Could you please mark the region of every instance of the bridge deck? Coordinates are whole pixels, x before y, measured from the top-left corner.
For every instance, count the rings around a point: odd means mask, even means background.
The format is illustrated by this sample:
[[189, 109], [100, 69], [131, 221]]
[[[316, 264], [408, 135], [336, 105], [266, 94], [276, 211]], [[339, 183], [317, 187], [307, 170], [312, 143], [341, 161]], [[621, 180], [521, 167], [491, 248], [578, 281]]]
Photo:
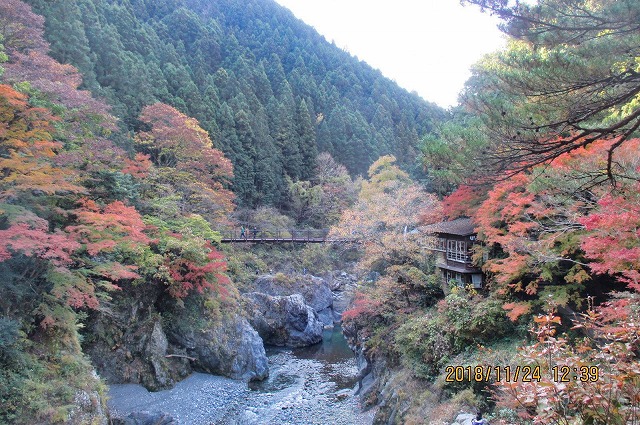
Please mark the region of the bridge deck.
[[244, 233], [237, 229], [226, 231], [221, 232], [222, 238], [221, 243], [284, 243], [288, 242], [293, 243], [337, 243], [352, 242], [356, 239], [329, 237], [328, 229], [270, 229], [260, 230], [246, 229]]
[[270, 237], [255, 237], [257, 238], [250, 237], [246, 238], [236, 237], [223, 237], [221, 241], [223, 243], [263, 243], [261, 242], [270, 243], [282, 242], [305, 243], [331, 243], [346, 242], [350, 240], [337, 239], [317, 238], [304, 238]]

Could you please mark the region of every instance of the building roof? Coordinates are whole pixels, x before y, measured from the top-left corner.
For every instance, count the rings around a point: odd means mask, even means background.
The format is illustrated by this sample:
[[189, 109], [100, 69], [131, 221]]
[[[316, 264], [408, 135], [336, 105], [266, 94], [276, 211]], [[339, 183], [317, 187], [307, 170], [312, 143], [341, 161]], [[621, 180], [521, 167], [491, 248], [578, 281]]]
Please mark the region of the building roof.
[[476, 233], [475, 226], [471, 218], [459, 218], [451, 221], [435, 223], [430, 225], [425, 226], [421, 229], [427, 233], [449, 234], [461, 236], [468, 236]]

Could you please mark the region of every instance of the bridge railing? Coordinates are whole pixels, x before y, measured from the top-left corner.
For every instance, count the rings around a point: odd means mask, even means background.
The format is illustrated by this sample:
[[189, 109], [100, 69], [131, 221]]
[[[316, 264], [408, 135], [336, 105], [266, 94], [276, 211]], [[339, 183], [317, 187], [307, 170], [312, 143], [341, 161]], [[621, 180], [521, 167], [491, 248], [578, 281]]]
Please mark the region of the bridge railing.
[[329, 233], [329, 229], [279, 229], [267, 228], [263, 229], [255, 228], [246, 228], [243, 235], [240, 228], [235, 228], [221, 231], [223, 241], [238, 241], [245, 240], [249, 241], [254, 240], [277, 240], [284, 241], [288, 240], [295, 241], [312, 241], [325, 240]]

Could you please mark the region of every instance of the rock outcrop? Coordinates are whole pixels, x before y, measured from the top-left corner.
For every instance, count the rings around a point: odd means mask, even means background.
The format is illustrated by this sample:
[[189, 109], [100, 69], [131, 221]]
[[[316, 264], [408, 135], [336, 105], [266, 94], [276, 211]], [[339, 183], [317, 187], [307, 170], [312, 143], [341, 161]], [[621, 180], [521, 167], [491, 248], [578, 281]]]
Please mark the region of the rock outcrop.
[[326, 281], [319, 277], [308, 275], [304, 275], [286, 276], [282, 274], [260, 276], [254, 283], [255, 292], [262, 293], [273, 296], [288, 296], [296, 294], [302, 295], [304, 302], [312, 308], [318, 315], [318, 320], [326, 326], [330, 326], [334, 324], [333, 303], [333, 294], [331, 289]]
[[472, 425], [472, 421], [476, 418], [476, 414], [466, 413], [461, 413], [457, 415], [457, 416], [454, 423], [451, 424], [454, 425]]
[[170, 337], [173, 342], [184, 348], [189, 356], [195, 359], [192, 365], [195, 370], [208, 373], [223, 375], [234, 379], [251, 380], [260, 380], [268, 377], [268, 362], [261, 337], [250, 325], [247, 320], [239, 316], [224, 319], [222, 323], [216, 326], [203, 329], [171, 333]]
[[324, 279], [332, 292], [333, 302], [332, 306], [334, 322], [340, 322], [342, 314], [345, 310], [347, 310], [353, 299], [358, 278], [344, 271], [336, 271], [325, 276]]
[[350, 346], [355, 353], [359, 370], [357, 394], [363, 406], [367, 408], [376, 407], [376, 413], [374, 419], [374, 424], [388, 424], [403, 423], [402, 418], [411, 405], [405, 396], [400, 396], [407, 382], [400, 375], [395, 375], [383, 354], [373, 357], [366, 347], [366, 339], [361, 334], [356, 326], [343, 326], [343, 332]]
[[114, 314], [101, 317], [92, 323], [92, 335], [103, 335], [103, 338], [89, 342], [85, 348], [92, 361], [101, 377], [108, 383], [139, 383], [149, 389], [154, 391], [168, 388], [190, 374], [192, 370], [188, 359], [181, 357], [166, 357], [171, 354], [184, 355], [185, 351], [169, 343], [159, 319], [148, 318], [138, 321]]
[[299, 347], [308, 346], [322, 341], [323, 323], [318, 320], [318, 316], [314, 309], [307, 305], [302, 295], [298, 294], [287, 296], [272, 296], [264, 293], [255, 292], [244, 295], [248, 305], [247, 310], [253, 312], [249, 322], [262, 338], [265, 344], [280, 346]]
[[[73, 424], [84, 424], [107, 425], [109, 422], [106, 410], [106, 401], [99, 391], [79, 389], [74, 395], [73, 403], [73, 407], [68, 414], [68, 423]], [[96, 381], [98, 380], [97, 374], [92, 374]]]
[[244, 380], [262, 379], [268, 376], [268, 363], [261, 338], [243, 317], [233, 314], [219, 322], [209, 323], [204, 319], [194, 328], [189, 327], [188, 321], [183, 320], [167, 331], [163, 327], [161, 316], [154, 308], [141, 300], [125, 311], [103, 310], [90, 320], [90, 334], [93, 338], [85, 342], [85, 350], [100, 375], [108, 384], [123, 383], [138, 383], [152, 391], [156, 391], [169, 388], [196, 370]]

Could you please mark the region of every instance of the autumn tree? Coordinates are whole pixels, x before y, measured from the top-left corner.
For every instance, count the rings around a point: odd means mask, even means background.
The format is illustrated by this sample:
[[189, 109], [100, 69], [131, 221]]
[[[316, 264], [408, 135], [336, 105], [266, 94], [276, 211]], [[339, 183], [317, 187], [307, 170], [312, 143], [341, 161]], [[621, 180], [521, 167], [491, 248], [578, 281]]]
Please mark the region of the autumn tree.
[[159, 264], [153, 264], [151, 269], [147, 269], [148, 278], [166, 287], [166, 291], [172, 297], [179, 300], [195, 293], [203, 294], [211, 299], [224, 298], [231, 292], [228, 288], [231, 282], [225, 273], [227, 269], [227, 264], [222, 253], [215, 248], [209, 241], [200, 236], [193, 234], [189, 228], [185, 228], [185, 234], [181, 235], [171, 232], [157, 232], [158, 240], [154, 250], [162, 256]]
[[[543, 168], [536, 168], [530, 173], [521, 173], [495, 185], [475, 215], [481, 236], [486, 243], [500, 248], [503, 254], [489, 259], [483, 267], [493, 275], [494, 289], [504, 293], [525, 293], [531, 296], [542, 290], [545, 294], [552, 294], [557, 303], [563, 306], [571, 305], [584, 308], [585, 289], [593, 293], [600, 293], [611, 284], [612, 277], [633, 287], [637, 285], [636, 240], [632, 235], [636, 226], [637, 159], [638, 139], [632, 139], [616, 150], [612, 172], [619, 183], [615, 186], [594, 183], [607, 175], [607, 159], [613, 140], [602, 140], [568, 154], [564, 154]], [[522, 314], [522, 305], [510, 303], [509, 308], [517, 308]], [[605, 278], [595, 279], [597, 275], [609, 275], [609, 284]]]
[[[168, 105], [158, 103], [144, 108], [139, 119], [150, 127], [149, 131], [142, 131], [136, 135], [136, 145], [140, 152], [149, 155], [151, 161], [156, 167], [150, 178], [154, 185], [146, 194], [159, 202], [173, 194], [179, 198], [178, 207], [181, 213], [191, 212], [200, 214], [212, 220], [223, 220], [233, 207], [232, 203], [233, 195], [228, 188], [229, 181], [233, 176], [231, 163], [220, 150], [216, 149], [208, 135], [199, 125], [198, 121], [185, 115]], [[154, 191], [162, 186], [159, 192]]]
[[496, 382], [498, 406], [516, 410], [520, 419], [542, 424], [588, 423], [599, 424], [624, 424], [637, 423], [640, 419], [640, 382], [638, 326], [638, 293], [625, 293], [617, 295], [609, 302], [586, 313], [575, 328], [584, 332], [584, 336], [572, 341], [557, 331], [563, 320], [552, 309], [545, 314], [537, 316], [533, 327], [534, 343], [523, 348], [514, 362], [535, 368], [540, 375], [528, 382]]
[[62, 146], [60, 142], [54, 140], [53, 135], [55, 118], [47, 109], [33, 107], [28, 104], [28, 97], [6, 85], [0, 85], [0, 117], [2, 124], [0, 131], [0, 168], [2, 175], [0, 182], [0, 199], [5, 199], [20, 192], [33, 191], [50, 194], [60, 191], [82, 192], [82, 188], [76, 184], [74, 172], [54, 166], [53, 160]]
[[[115, 120], [110, 114], [106, 103], [92, 97], [88, 91], [79, 89], [83, 78], [72, 65], [59, 63], [49, 56], [49, 44], [44, 38], [44, 18], [32, 12], [30, 6], [19, 0], [11, 0], [0, 5], [0, 35], [4, 40], [9, 59], [5, 66], [6, 71], [3, 78], [8, 83], [22, 83], [28, 80], [28, 85], [37, 90], [38, 97], [44, 97], [51, 102], [68, 108], [65, 120], [73, 122], [77, 129], [82, 127], [86, 132], [91, 127], [94, 131], [97, 123], [101, 132], [115, 130]], [[68, 137], [76, 137], [73, 132], [68, 132]]]
[[44, 23], [44, 18], [34, 13], [29, 5], [19, 0], [9, 0], [4, 2], [0, 6], [0, 32], [3, 37], [5, 47], [10, 51], [22, 51], [30, 49], [45, 49], [49, 46], [44, 39], [43, 35]]
[[[156, 111], [156, 135], [150, 124], [150, 137], [158, 137], [161, 148], [176, 158], [175, 164], [158, 166], [151, 161], [153, 151], [130, 156], [110, 139], [130, 143], [126, 134], [115, 134], [115, 121], [105, 104], [79, 89], [82, 79], [74, 67], [57, 62], [47, 55], [47, 44], [42, 37], [44, 21], [21, 2], [8, 1], [0, 5], [0, 39], [6, 40], [8, 57], [0, 54], [5, 70], [1, 80], [13, 85], [0, 84], [0, 316], [0, 423], [53, 423], [76, 420], [68, 407], [75, 403], [74, 394], [90, 394], [97, 411], [100, 381], [82, 352], [79, 333], [89, 318], [99, 316], [106, 303], [114, 309], [141, 294], [173, 307], [189, 296], [213, 306], [233, 289], [224, 273], [227, 264], [212, 244], [220, 239], [204, 218], [181, 206], [191, 202], [198, 208], [212, 210], [211, 217], [222, 217], [231, 207], [231, 193], [224, 187], [231, 174], [231, 166], [199, 127], [184, 117], [174, 122], [176, 110]], [[142, 216], [135, 206], [147, 206], [150, 200], [166, 207], [160, 217]], [[140, 197], [148, 193], [165, 195], [153, 199]], [[171, 133], [174, 125], [184, 133]], [[175, 137], [173, 147], [167, 140]]]
[[635, 0], [609, 1], [542, 0], [535, 4], [487, 0], [467, 0], [497, 15], [504, 20], [503, 30], [513, 38], [506, 50], [488, 56], [477, 65], [462, 95], [462, 103], [481, 118], [490, 140], [484, 153], [485, 165], [490, 172], [518, 172], [601, 140], [611, 140], [606, 163], [608, 178], [612, 178], [613, 154], [617, 148], [638, 134], [640, 123], [640, 107], [638, 101], [640, 86], [638, 34], [640, 18], [640, 8]]
[[408, 175], [394, 164], [395, 160], [394, 156], [384, 156], [369, 167], [369, 180], [363, 182], [356, 204], [342, 213], [342, 221], [331, 231], [342, 236], [361, 238], [365, 251], [365, 259], [362, 267], [366, 269], [374, 268], [380, 270], [391, 264], [399, 264], [405, 259], [411, 258], [411, 253], [418, 249], [414, 230], [418, 222], [418, 216], [424, 209], [434, 208], [437, 202], [434, 196], [427, 194], [418, 186], [412, 182]]
[[363, 182], [358, 198], [354, 206], [343, 211], [340, 223], [332, 228], [332, 234], [342, 237], [357, 238], [361, 245], [362, 254], [357, 267], [364, 276], [372, 272], [381, 276], [362, 288], [353, 310], [345, 316], [354, 319], [360, 314], [383, 314], [398, 308], [411, 309], [431, 303], [441, 295], [441, 290], [434, 279], [430, 278], [429, 258], [423, 255], [422, 245], [423, 239], [417, 229], [419, 218], [424, 211], [438, 208], [438, 202], [435, 196], [427, 193], [410, 179], [408, 175], [394, 164], [395, 160], [394, 156], [385, 156], [377, 160], [369, 169], [369, 179]]
[[298, 223], [307, 224], [315, 228], [324, 228], [338, 222], [342, 211], [355, 201], [357, 186], [350, 177], [345, 167], [337, 163], [327, 152], [317, 155], [312, 180], [296, 181], [288, 180], [289, 198], [288, 209]]

